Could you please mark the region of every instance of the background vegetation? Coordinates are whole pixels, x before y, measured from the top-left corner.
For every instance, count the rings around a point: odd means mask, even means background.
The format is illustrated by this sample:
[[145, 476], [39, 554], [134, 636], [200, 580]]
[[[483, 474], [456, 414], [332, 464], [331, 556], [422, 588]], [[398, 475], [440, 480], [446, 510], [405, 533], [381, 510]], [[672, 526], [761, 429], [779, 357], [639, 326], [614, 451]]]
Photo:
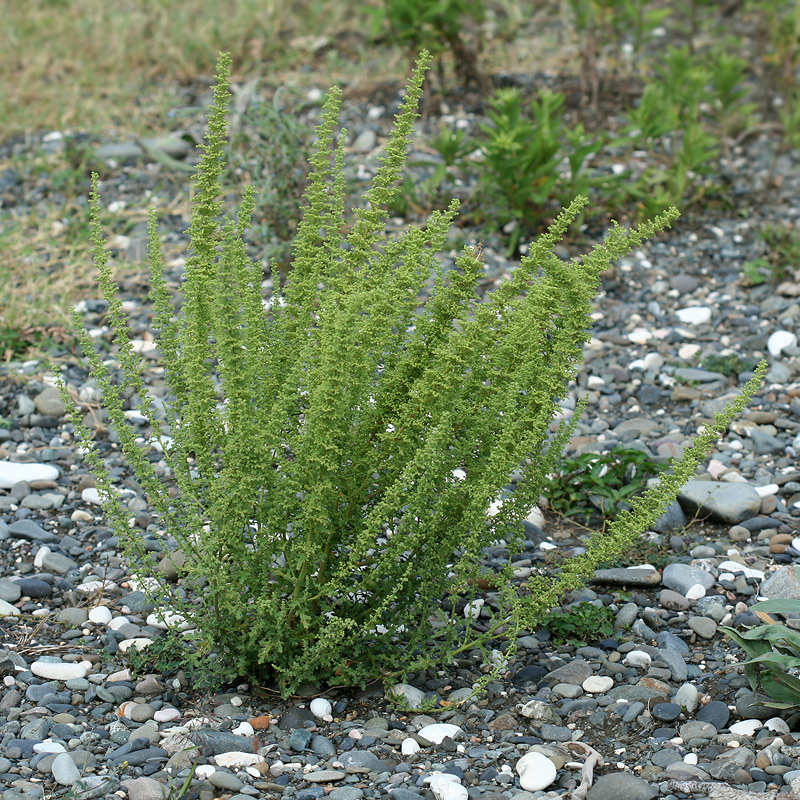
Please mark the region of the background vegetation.
[[[311, 144], [299, 123], [287, 123], [316, 90], [326, 91], [333, 82], [343, 88], [345, 102], [376, 97], [386, 85], [398, 89], [412, 55], [424, 46], [438, 56], [427, 90], [427, 115], [470, 106], [484, 122], [468, 132], [445, 123], [421, 145], [432, 155], [429, 180], [408, 180], [394, 210], [412, 219], [444, 204], [455, 188], [461, 188], [462, 217], [483, 240], [498, 235], [510, 256], [577, 193], [589, 194], [594, 217], [639, 220], [676, 204], [685, 210], [736, 205], [718, 179], [719, 163], [750, 137], [768, 130], [775, 138], [776, 148], [793, 148], [800, 139], [797, 75], [800, 7], [796, 0], [735, 0], [678, 4], [657, 0], [561, 0], [557, 2], [374, 0], [370, 2], [233, 0], [222, 15], [210, 0], [102, 3], [98, 0], [36, 0], [6, 4], [0, 36], [0, 194], [6, 183], [38, 188], [40, 203], [0, 204], [0, 357], [10, 358], [63, 337], [70, 305], [90, 292], [87, 199], [90, 170], [108, 174], [108, 163], [95, 159], [97, 144], [185, 131], [198, 121], [207, 103], [214, 62], [220, 50], [232, 53], [233, 82], [253, 95], [241, 129], [251, 135], [260, 123], [263, 134], [233, 140], [232, 202], [244, 183], [253, 182], [263, 199], [254, 219], [263, 257], [284, 266], [297, 217], [291, 214], [298, 176], [255, 169], [266, 145], [281, 149], [284, 164], [301, 158]], [[163, 204], [188, 225], [189, 168], [160, 154], [166, 182]], [[106, 207], [103, 221], [124, 236], [143, 227], [149, 197]], [[772, 254], [746, 270], [753, 283], [778, 279], [783, 266]], [[114, 258], [133, 286], [141, 280], [140, 264], [119, 244]], [[285, 200], [276, 215], [264, 198]], [[772, 231], [770, 241], [780, 241], [785, 231]], [[577, 220], [571, 235], [578, 236], [583, 218]]]

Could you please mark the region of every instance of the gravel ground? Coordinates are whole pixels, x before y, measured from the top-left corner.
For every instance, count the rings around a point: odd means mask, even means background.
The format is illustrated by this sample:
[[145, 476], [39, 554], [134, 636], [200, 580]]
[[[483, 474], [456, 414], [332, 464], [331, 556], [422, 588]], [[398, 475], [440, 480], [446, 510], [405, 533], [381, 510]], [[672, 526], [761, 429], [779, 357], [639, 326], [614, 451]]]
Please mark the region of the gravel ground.
[[[749, 607], [757, 597], [800, 597], [793, 565], [800, 560], [800, 382], [798, 285], [747, 287], [740, 278], [743, 263], [763, 253], [756, 233], [763, 223], [796, 223], [799, 166], [794, 155], [775, 156], [775, 142], [755, 136], [724, 162], [721, 176], [738, 202], [735, 211], [695, 213], [608, 272], [596, 303], [595, 326], [583, 369], [568, 402], [587, 395], [590, 406], [570, 449], [606, 451], [618, 443], [647, 449], [656, 459], [679, 455], [690, 437], [749, 376], [753, 358], [768, 357], [771, 369], [761, 392], [649, 537], [667, 565], [599, 572], [590, 587], [567, 598], [568, 604], [587, 600], [613, 609], [614, 636], [582, 646], [553, 644], [546, 628], [521, 638], [517, 658], [481, 699], [463, 699], [486, 667], [470, 654], [450, 670], [411, 675], [396, 691], [413, 707], [448, 700], [448, 709], [436, 713], [402, 712], [386, 700], [383, 685], [280, 703], [244, 684], [215, 695], [193, 691], [184, 673], [132, 676], [123, 651], [162, 634], [143, 594], [132, 585], [116, 540], [100, 511], [92, 478], [74, 451], [70, 426], [40, 360], [6, 364], [0, 370], [0, 469], [0, 625], [3, 629], [0, 764], [1, 800], [58, 796], [156, 798], [179, 790], [198, 760], [187, 797], [390, 798], [394, 800], [568, 796], [593, 800], [644, 800], [688, 794], [747, 800], [745, 793], [790, 792], [800, 773], [800, 714], [774, 712], [756, 702], [742, 671], [743, 654], [717, 627], [757, 623]], [[126, 488], [123, 495], [144, 537], [160, 550], [146, 503], [115, 450], [99, 409], [96, 388], [74, 355], [64, 348], [56, 357]], [[343, 115], [351, 133], [350, 168], [357, 183], [368, 179], [398, 98], [390, 92], [385, 103], [350, 102]], [[514, 560], [520, 582], [537, 566], [580, 552], [583, 531], [547, 513]], [[143, 158], [128, 164], [119, 154], [103, 183], [104, 202], [119, 202], [165, 186], [164, 168]], [[4, 207], [26, 210], [48, 200], [46, 177], [35, 187], [8, 176], [1, 184]], [[122, 289], [135, 334], [147, 358], [150, 316], [142, 301], [142, 282], [130, 281]], [[172, 286], [180, 286], [186, 219], [177, 213], [166, 232]], [[488, 291], [515, 268], [490, 235], [484, 289]], [[87, 298], [79, 307], [93, 336], [110, 343], [102, 301]], [[163, 374], [153, 358], [146, 379], [157, 395]], [[503, 561], [508, 551], [486, 551], [486, 566]], [[450, 113], [474, 125], [474, 110], [454, 108]], [[117, 247], [142, 247], [135, 233]], [[462, 228], [461, 237], [476, 242], [480, 233]], [[31, 142], [5, 145], [22, 152]]]

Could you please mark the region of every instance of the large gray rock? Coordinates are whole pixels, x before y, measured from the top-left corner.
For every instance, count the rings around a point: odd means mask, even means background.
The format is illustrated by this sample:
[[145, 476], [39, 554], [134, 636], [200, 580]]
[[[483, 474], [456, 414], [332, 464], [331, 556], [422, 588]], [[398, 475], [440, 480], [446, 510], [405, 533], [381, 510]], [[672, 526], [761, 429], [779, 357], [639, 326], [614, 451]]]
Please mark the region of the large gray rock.
[[619, 772], [602, 775], [597, 779], [587, 795], [587, 800], [652, 800], [659, 792], [643, 779], [628, 773]]
[[581, 659], [576, 659], [568, 663], [551, 671], [547, 676], [545, 680], [548, 685], [554, 685], [558, 683], [563, 683], [575, 685], [580, 685], [589, 677], [593, 674], [592, 666], [586, 661]]
[[667, 507], [661, 516], [651, 526], [653, 530], [659, 533], [670, 533], [683, 530], [687, 526], [687, 521], [679, 502], [672, 502]]
[[663, 585], [685, 596], [692, 586], [699, 584], [706, 590], [710, 589], [714, 584], [714, 577], [708, 572], [698, 567], [677, 563], [668, 565], [663, 569], [662, 580]]
[[733, 525], [755, 516], [760, 512], [761, 498], [753, 486], [741, 483], [724, 483], [712, 481], [689, 481], [681, 490], [677, 499], [686, 513], [692, 517], [699, 509], [701, 516], [709, 515], [714, 520]]
[[768, 599], [787, 599], [800, 600], [800, 583], [798, 580], [796, 565], [781, 566], [766, 580], [761, 584], [760, 591], [761, 596]]

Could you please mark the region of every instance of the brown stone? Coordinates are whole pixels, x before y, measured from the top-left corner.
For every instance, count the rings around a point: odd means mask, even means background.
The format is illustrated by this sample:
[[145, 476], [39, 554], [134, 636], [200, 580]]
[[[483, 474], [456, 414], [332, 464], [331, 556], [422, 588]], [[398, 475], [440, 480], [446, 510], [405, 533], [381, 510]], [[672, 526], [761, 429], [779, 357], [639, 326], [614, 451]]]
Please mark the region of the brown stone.
[[751, 410], [746, 412], [742, 416], [742, 418], [748, 420], [761, 424], [773, 423], [776, 419], [778, 415], [777, 411]]
[[31, 490], [38, 491], [57, 488], [58, 484], [54, 481], [50, 480], [41, 479], [28, 482]]
[[761, 513], [764, 515], [771, 515], [777, 508], [777, 500], [774, 495], [770, 495], [762, 498], [761, 505]]
[[249, 724], [253, 727], [254, 730], [265, 730], [269, 728], [270, 724], [270, 715], [262, 715], [248, 720]]
[[492, 730], [513, 730], [518, 726], [518, 722], [512, 714], [508, 713], [503, 713], [491, 720], [488, 724], [488, 728]]

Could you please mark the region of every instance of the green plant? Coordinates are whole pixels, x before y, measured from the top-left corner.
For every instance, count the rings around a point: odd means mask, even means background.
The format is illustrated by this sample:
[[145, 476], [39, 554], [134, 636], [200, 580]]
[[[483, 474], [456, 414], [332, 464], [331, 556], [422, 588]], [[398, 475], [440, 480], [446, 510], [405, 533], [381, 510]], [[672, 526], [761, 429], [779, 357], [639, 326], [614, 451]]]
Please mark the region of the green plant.
[[[575, 378], [591, 325], [592, 296], [607, 265], [671, 223], [676, 210], [629, 230], [613, 224], [605, 239], [581, 259], [565, 263], [551, 252], [587, 200], [579, 198], [539, 237], [512, 276], [483, 303], [475, 290], [483, 271], [479, 250], [467, 247], [445, 279], [435, 253], [445, 240], [458, 203], [430, 216], [427, 226], [385, 239], [386, 211], [401, 173], [430, 55], [421, 55], [379, 170], [351, 222], [344, 215], [344, 151], [335, 134], [341, 92], [332, 89], [324, 107], [288, 285], [276, 294], [267, 315], [262, 302], [260, 265], [248, 261], [242, 237], [254, 202], [248, 191], [236, 220], [220, 221], [230, 59], [220, 57], [207, 135], [198, 169], [182, 308], [176, 317], [166, 285], [155, 211], [149, 218], [154, 322], [171, 400], [166, 407], [167, 440], [139, 368], [104, 244], [97, 179], [91, 197], [94, 256], [118, 352], [119, 382], [74, 313], [82, 346], [124, 456], [146, 492], [181, 578], [178, 586], [163, 580], [152, 555], [128, 525], [129, 515], [102, 460], [104, 444], [93, 440], [63, 381], [58, 384], [109, 519], [159, 615], [172, 630], [184, 619], [194, 630], [177, 636], [202, 672], [201, 681], [228, 681], [243, 675], [275, 684], [285, 696], [303, 682], [352, 685], [446, 663], [459, 653], [505, 644], [509, 654], [520, 631], [535, 628], [564, 593], [578, 588], [600, 562], [625, 551], [662, 511], [760, 384], [766, 364], [661, 480], [587, 543], [586, 554], [562, 564], [559, 575], [534, 575], [522, 589], [514, 583], [512, 559], [497, 577], [499, 606], [476, 626], [473, 619], [436, 605], [449, 594], [472, 603], [481, 592], [482, 549], [503, 536], [511, 552], [522, 545], [522, 521], [538, 500], [546, 475], [555, 471], [574, 422], [549, 430], [569, 381]], [[123, 408], [134, 395], [170, 472], [161, 476]], [[418, 314], [419, 293], [434, 271], [434, 292]], [[514, 491], [502, 491], [513, 471], [519, 474]]]
[[734, 377], [743, 372], [753, 370], [759, 361], [757, 359], [745, 357], [741, 357], [734, 353], [724, 355], [710, 354], [703, 357], [699, 365], [705, 369], [725, 375]]
[[251, 219], [251, 240], [257, 242], [261, 251], [261, 258], [276, 261], [281, 271], [287, 269], [291, 259], [291, 244], [297, 228], [311, 152], [311, 130], [297, 119], [296, 115], [281, 102], [282, 91], [278, 89], [271, 102], [257, 101], [250, 103], [240, 118], [240, 124], [228, 150], [228, 158], [230, 179], [244, 186], [254, 186], [256, 191]]
[[767, 255], [747, 262], [743, 266], [742, 271], [745, 278], [752, 285], [758, 285], [766, 283], [776, 286], [790, 275], [800, 270], [800, 233], [793, 229], [783, 226], [767, 225], [760, 231], [759, 235], [766, 245], [768, 250]]
[[[542, 89], [531, 104], [531, 120], [523, 111], [523, 94], [516, 88], [498, 89], [490, 100], [489, 123], [481, 126], [483, 137], [479, 142], [483, 150], [483, 160], [479, 162], [479, 183], [477, 193], [491, 218], [501, 226], [513, 225], [507, 250], [509, 256], [515, 253], [523, 235], [530, 234], [557, 202], [565, 204], [578, 194], [588, 195], [595, 190], [609, 191], [621, 178], [613, 176], [595, 176], [583, 169], [589, 159], [601, 150], [606, 140], [602, 135], [591, 140], [580, 123], [569, 131], [563, 121], [564, 94]], [[565, 160], [568, 170], [562, 170]]]
[[748, 657], [744, 663], [746, 675], [753, 691], [760, 688], [771, 698], [772, 702], [763, 701], [763, 705], [778, 709], [792, 709], [800, 706], [800, 640], [800, 633], [772, 619], [768, 613], [799, 615], [800, 611], [800, 600], [774, 599], [757, 603], [750, 608], [765, 624], [743, 632], [727, 626], [719, 628], [743, 648]]
[[778, 112], [781, 124], [783, 147], [787, 149], [800, 149], [800, 89], [793, 87], [787, 91], [782, 104], [779, 108]]
[[[485, 16], [485, 0], [383, 0], [382, 6], [372, 9], [374, 33], [378, 32], [385, 20], [388, 26], [388, 33], [384, 38], [408, 49], [412, 62], [422, 47], [437, 56], [448, 49], [453, 57], [456, 74], [463, 85], [475, 84], [482, 85], [483, 81], [478, 62], [482, 44], [480, 26]], [[437, 63], [441, 85], [444, 85], [444, 75], [441, 58]], [[473, 29], [469, 30], [470, 22]]]
[[444, 192], [446, 186], [452, 181], [453, 175], [463, 166], [464, 158], [478, 146], [467, 137], [465, 130], [455, 129], [443, 124], [437, 134], [429, 143], [442, 159], [434, 160], [430, 158], [419, 159], [409, 162], [410, 166], [433, 168], [432, 174], [417, 184], [409, 175], [405, 176], [396, 195], [389, 207], [395, 213], [405, 217], [412, 207], [430, 210]]
[[639, 450], [620, 447], [615, 447], [605, 454], [586, 452], [572, 458], [563, 459], [557, 473], [547, 479], [543, 492], [551, 509], [568, 517], [582, 517], [587, 521], [598, 516], [613, 516], [623, 509], [629, 507], [629, 500], [646, 487], [648, 478], [658, 473], [664, 467], [654, 462], [646, 453]]
[[613, 611], [608, 607], [587, 602], [580, 602], [561, 610], [552, 611], [548, 616], [546, 626], [550, 631], [556, 644], [567, 642], [584, 644], [584, 643], [610, 637], [613, 633]]
[[[649, 216], [677, 203], [690, 204], [702, 197], [706, 187], [701, 177], [710, 172], [719, 150], [720, 138], [708, 125], [700, 98], [714, 99], [708, 90], [712, 83], [712, 72], [703, 61], [690, 53], [687, 47], [671, 47], [657, 70], [657, 77], [645, 87], [639, 104], [628, 112], [625, 131], [632, 141], [643, 140], [657, 164], [647, 169], [632, 188], [631, 194], [639, 199], [644, 215]], [[734, 91], [720, 78], [722, 88], [729, 93]]]

